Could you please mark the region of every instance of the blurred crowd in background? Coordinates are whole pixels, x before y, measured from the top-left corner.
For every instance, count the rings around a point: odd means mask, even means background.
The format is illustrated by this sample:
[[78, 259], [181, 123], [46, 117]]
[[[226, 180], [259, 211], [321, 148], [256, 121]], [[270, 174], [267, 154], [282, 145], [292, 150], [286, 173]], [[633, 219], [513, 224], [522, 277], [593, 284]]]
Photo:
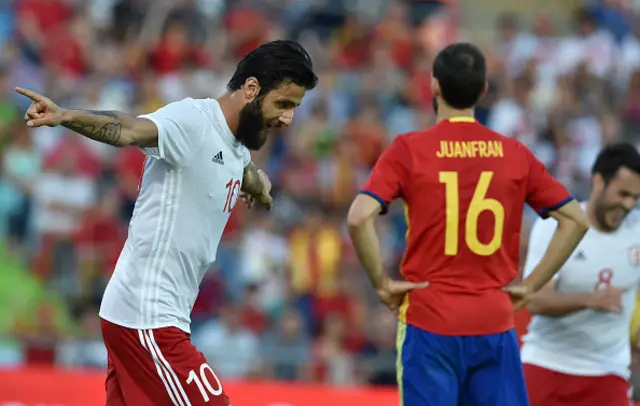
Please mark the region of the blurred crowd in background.
[[[290, 128], [273, 135], [264, 150], [253, 154], [254, 161], [268, 173], [274, 185], [275, 209], [272, 213], [236, 207], [224, 235], [216, 265], [206, 276], [193, 312], [193, 340], [222, 377], [311, 381], [339, 385], [358, 384], [393, 385], [395, 381], [395, 321], [393, 315], [381, 308], [345, 237], [344, 219], [348, 206], [381, 152], [397, 134], [434, 124], [429, 72], [435, 53], [450, 41], [479, 39], [464, 28], [464, 2], [379, 0], [0, 0], [0, 335], [0, 365], [39, 364], [103, 368], [107, 354], [101, 342], [97, 307], [124, 242], [145, 156], [135, 148], [116, 149], [84, 139], [62, 128], [27, 130], [21, 119], [28, 103], [13, 92], [15, 84], [46, 94], [63, 107], [145, 113], [185, 97], [215, 97], [222, 94], [240, 56], [265, 41], [287, 37], [299, 40], [311, 52], [320, 81], [318, 87], [306, 96]], [[588, 194], [591, 163], [603, 144], [620, 139], [640, 142], [640, 26], [631, 1], [577, 1], [560, 17], [540, 10], [525, 17], [496, 8], [481, 44], [489, 64], [490, 90], [477, 111], [477, 118], [491, 128], [522, 141], [581, 199]], [[404, 246], [405, 225], [402, 208], [397, 206], [379, 222], [385, 260], [390, 269], [397, 269]], [[531, 214], [524, 223], [522, 248], [525, 253]]]

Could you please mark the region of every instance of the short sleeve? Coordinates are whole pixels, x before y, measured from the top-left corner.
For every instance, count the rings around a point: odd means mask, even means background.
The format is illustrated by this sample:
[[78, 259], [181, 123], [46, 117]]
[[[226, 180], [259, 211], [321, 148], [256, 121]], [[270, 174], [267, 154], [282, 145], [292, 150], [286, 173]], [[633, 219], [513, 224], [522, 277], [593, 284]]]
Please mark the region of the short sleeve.
[[529, 163], [527, 184], [526, 199], [527, 203], [543, 218], [547, 218], [550, 212], [558, 209], [574, 199], [565, 186], [552, 177], [541, 162], [525, 146], [521, 145], [521, 147], [525, 152]]
[[390, 146], [381, 155], [377, 161], [368, 179], [360, 193], [368, 195], [378, 200], [382, 207], [381, 214], [385, 214], [388, 210], [389, 203], [394, 199], [401, 196], [409, 178], [411, 158], [408, 147], [402, 137], [396, 137]]
[[[546, 219], [538, 218], [534, 224], [531, 230], [523, 276], [526, 277], [530, 275], [541, 260], [552, 238], [557, 226], [557, 221], [554, 219]], [[559, 274], [558, 272], [554, 278], [555, 279]]]
[[209, 119], [205, 112], [192, 97], [169, 104], [152, 113], [138, 116], [152, 121], [158, 129], [158, 148], [143, 148], [144, 152], [148, 155], [166, 162], [176, 168], [188, 166], [202, 144], [206, 130], [209, 126]]

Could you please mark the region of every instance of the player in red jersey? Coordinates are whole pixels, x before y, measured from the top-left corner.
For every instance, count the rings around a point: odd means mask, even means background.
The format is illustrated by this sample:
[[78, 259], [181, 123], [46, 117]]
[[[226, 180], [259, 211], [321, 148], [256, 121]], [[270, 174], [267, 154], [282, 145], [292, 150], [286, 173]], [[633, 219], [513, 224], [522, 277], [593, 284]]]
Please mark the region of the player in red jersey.
[[[401, 400], [408, 406], [523, 406], [528, 404], [513, 317], [514, 308], [522, 307], [533, 293], [545, 285], [569, 256], [589, 228], [586, 216], [565, 187], [553, 179], [531, 152], [519, 142], [489, 130], [474, 120], [474, 106], [487, 90], [485, 58], [475, 46], [463, 43], [451, 45], [440, 52], [434, 62], [432, 88], [436, 101], [438, 123], [432, 128], [398, 136], [377, 162], [366, 184], [351, 206], [348, 216], [349, 232], [358, 255], [382, 301], [399, 315], [398, 375]], [[374, 223], [376, 215], [386, 213], [388, 205], [394, 198], [402, 198], [406, 204], [409, 231], [405, 256], [401, 268], [405, 281], [392, 281], [383, 268]], [[519, 285], [509, 287], [517, 273], [521, 222], [525, 202], [543, 217], [552, 216], [559, 224], [547, 251], [533, 273]]]

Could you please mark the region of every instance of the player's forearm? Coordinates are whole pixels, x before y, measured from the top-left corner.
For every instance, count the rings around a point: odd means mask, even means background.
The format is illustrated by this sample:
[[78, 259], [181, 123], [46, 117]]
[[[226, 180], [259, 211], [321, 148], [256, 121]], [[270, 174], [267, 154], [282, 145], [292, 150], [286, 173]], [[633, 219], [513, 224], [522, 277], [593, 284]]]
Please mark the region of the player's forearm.
[[584, 224], [568, 219], [559, 219], [557, 227], [543, 257], [532, 273], [522, 282], [531, 287], [535, 293], [548, 283], [566, 261], [582, 239], [586, 233], [588, 229]]
[[141, 119], [134, 117], [122, 112], [114, 111], [70, 110], [66, 110], [63, 114], [63, 118], [61, 125], [92, 140], [119, 147], [130, 145], [146, 146], [146, 144], [154, 141], [154, 136], [157, 143], [157, 130], [154, 124], [148, 120]]
[[262, 181], [259, 170], [253, 162], [250, 162], [248, 166], [244, 170], [244, 172], [241, 190], [244, 192], [254, 196], [263, 195], [265, 186]]
[[534, 296], [534, 297], [527, 307], [530, 313], [537, 315], [541, 315], [551, 317], [560, 317], [568, 315], [581, 310], [589, 308], [593, 295], [589, 293], [574, 294], [551, 292], [542, 292]]
[[373, 220], [369, 220], [358, 224], [349, 224], [348, 229], [355, 251], [360, 262], [365, 269], [374, 288], [378, 289], [383, 281], [387, 276], [385, 272], [380, 252], [380, 244], [374, 224]]

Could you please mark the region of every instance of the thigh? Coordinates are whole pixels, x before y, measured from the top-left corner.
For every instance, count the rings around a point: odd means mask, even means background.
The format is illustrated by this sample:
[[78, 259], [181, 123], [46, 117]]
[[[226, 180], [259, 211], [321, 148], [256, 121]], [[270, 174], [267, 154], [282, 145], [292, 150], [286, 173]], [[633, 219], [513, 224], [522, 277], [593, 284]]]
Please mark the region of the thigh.
[[110, 356], [108, 360], [107, 376], [105, 384], [106, 394], [106, 406], [125, 406], [124, 396], [118, 380], [115, 368]]
[[204, 355], [192, 344], [188, 335], [175, 328], [142, 331], [142, 335], [146, 335], [151, 355], [160, 368], [164, 368], [167, 381], [175, 380], [176, 388], [176, 399], [181, 395], [185, 400], [185, 406], [229, 406], [229, 399], [212, 367], [208, 363]]
[[520, 357], [519, 344], [515, 329], [506, 332], [492, 335], [465, 337], [465, 355], [470, 361], [460, 393], [460, 406], [529, 406], [522, 365]]
[[559, 392], [563, 405], [570, 406], [631, 406], [630, 389], [629, 383], [621, 377], [614, 375], [608, 375], [606, 376], [587, 377], [583, 376], [571, 376], [571, 383], [562, 388], [563, 390]]
[[401, 401], [404, 406], [458, 406], [458, 374], [455, 356], [454, 341], [457, 337], [448, 337], [435, 335], [403, 323], [399, 323], [397, 342], [398, 350], [398, 360], [397, 377]]
[[166, 328], [151, 330], [138, 330], [121, 327], [102, 320], [103, 337], [109, 353], [115, 375], [126, 405], [147, 406], [228, 406], [229, 402], [217, 378], [203, 356], [191, 343], [187, 334], [175, 328]]
[[630, 385], [625, 379], [614, 375], [590, 377], [565, 374], [529, 364], [524, 366], [527, 385], [532, 406], [627, 406], [631, 406]]
[[566, 375], [544, 368], [530, 364], [525, 364], [523, 366], [528, 394], [530, 402], [530, 406], [563, 406], [561, 399], [558, 395], [558, 389], [571, 384]]

